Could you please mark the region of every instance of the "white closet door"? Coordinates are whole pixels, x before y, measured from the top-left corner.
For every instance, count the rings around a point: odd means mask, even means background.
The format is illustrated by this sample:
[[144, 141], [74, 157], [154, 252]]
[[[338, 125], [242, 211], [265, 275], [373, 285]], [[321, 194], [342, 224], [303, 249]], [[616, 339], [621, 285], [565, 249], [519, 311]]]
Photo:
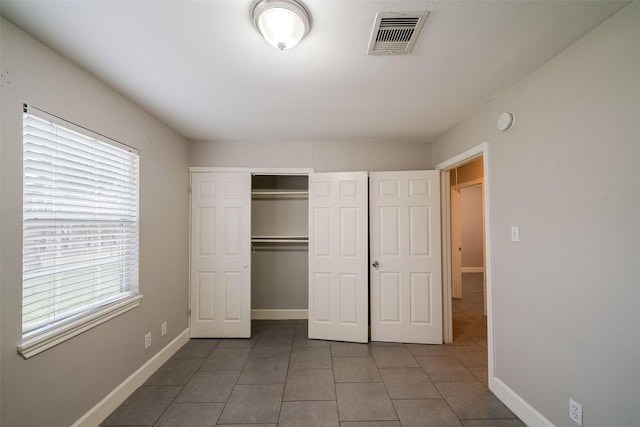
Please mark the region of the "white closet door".
[[442, 321], [439, 171], [406, 171], [402, 172], [370, 172], [370, 226], [371, 240], [370, 247], [371, 273], [371, 340], [376, 341], [442, 344]]
[[367, 207], [368, 191], [367, 172], [342, 172], [340, 173], [315, 173], [309, 175], [309, 313], [308, 327], [309, 338], [359, 342], [368, 342], [368, 211]]
[[250, 260], [250, 235], [251, 177], [249, 173], [193, 173], [192, 177], [191, 216], [191, 278], [190, 282], [191, 330], [191, 337], [245, 338], [251, 336], [251, 325], [250, 310], [251, 305]]

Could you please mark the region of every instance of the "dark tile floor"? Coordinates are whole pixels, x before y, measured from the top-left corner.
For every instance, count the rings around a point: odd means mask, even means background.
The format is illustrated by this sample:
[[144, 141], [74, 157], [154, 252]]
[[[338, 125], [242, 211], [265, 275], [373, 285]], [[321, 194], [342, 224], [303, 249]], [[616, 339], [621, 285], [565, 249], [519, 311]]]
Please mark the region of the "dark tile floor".
[[514, 427], [524, 426], [487, 388], [486, 320], [482, 311], [482, 280], [465, 274], [463, 299], [454, 301], [454, 343], [450, 345], [424, 345], [377, 343], [361, 344], [308, 340], [306, 321], [253, 321], [252, 326], [253, 339], [244, 340], [192, 339], [184, 346], [104, 421], [103, 426], [249, 426], [256, 427], [277, 426], [396, 427], [405, 426]]

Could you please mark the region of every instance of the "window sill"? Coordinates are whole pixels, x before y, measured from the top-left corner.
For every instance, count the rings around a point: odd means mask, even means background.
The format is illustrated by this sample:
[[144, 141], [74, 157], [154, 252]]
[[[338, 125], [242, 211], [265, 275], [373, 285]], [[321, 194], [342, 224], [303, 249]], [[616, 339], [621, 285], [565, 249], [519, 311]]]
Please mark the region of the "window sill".
[[18, 352], [24, 359], [28, 359], [86, 331], [139, 306], [143, 295], [135, 295], [100, 308], [78, 319], [68, 322], [24, 340], [18, 347]]

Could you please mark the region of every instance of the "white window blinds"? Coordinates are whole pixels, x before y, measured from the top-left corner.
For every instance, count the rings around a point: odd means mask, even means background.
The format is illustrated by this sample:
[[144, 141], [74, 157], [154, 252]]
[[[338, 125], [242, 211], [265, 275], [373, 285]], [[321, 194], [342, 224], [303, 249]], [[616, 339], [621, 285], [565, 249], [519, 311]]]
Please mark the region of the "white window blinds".
[[139, 157], [135, 150], [91, 133], [41, 113], [37, 110], [28, 110], [23, 117], [23, 300], [22, 312], [23, 339], [90, 314], [97, 310], [138, 293], [138, 239]]

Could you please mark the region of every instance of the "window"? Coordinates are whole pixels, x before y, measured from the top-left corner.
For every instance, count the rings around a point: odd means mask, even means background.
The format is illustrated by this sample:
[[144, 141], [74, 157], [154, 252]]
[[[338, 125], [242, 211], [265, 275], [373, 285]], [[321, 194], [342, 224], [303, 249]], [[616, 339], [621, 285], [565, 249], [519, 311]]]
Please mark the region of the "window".
[[27, 358], [139, 305], [138, 284], [138, 239], [139, 157], [137, 151], [30, 107], [25, 107], [23, 118], [23, 275], [22, 315], [23, 342], [18, 351]]

